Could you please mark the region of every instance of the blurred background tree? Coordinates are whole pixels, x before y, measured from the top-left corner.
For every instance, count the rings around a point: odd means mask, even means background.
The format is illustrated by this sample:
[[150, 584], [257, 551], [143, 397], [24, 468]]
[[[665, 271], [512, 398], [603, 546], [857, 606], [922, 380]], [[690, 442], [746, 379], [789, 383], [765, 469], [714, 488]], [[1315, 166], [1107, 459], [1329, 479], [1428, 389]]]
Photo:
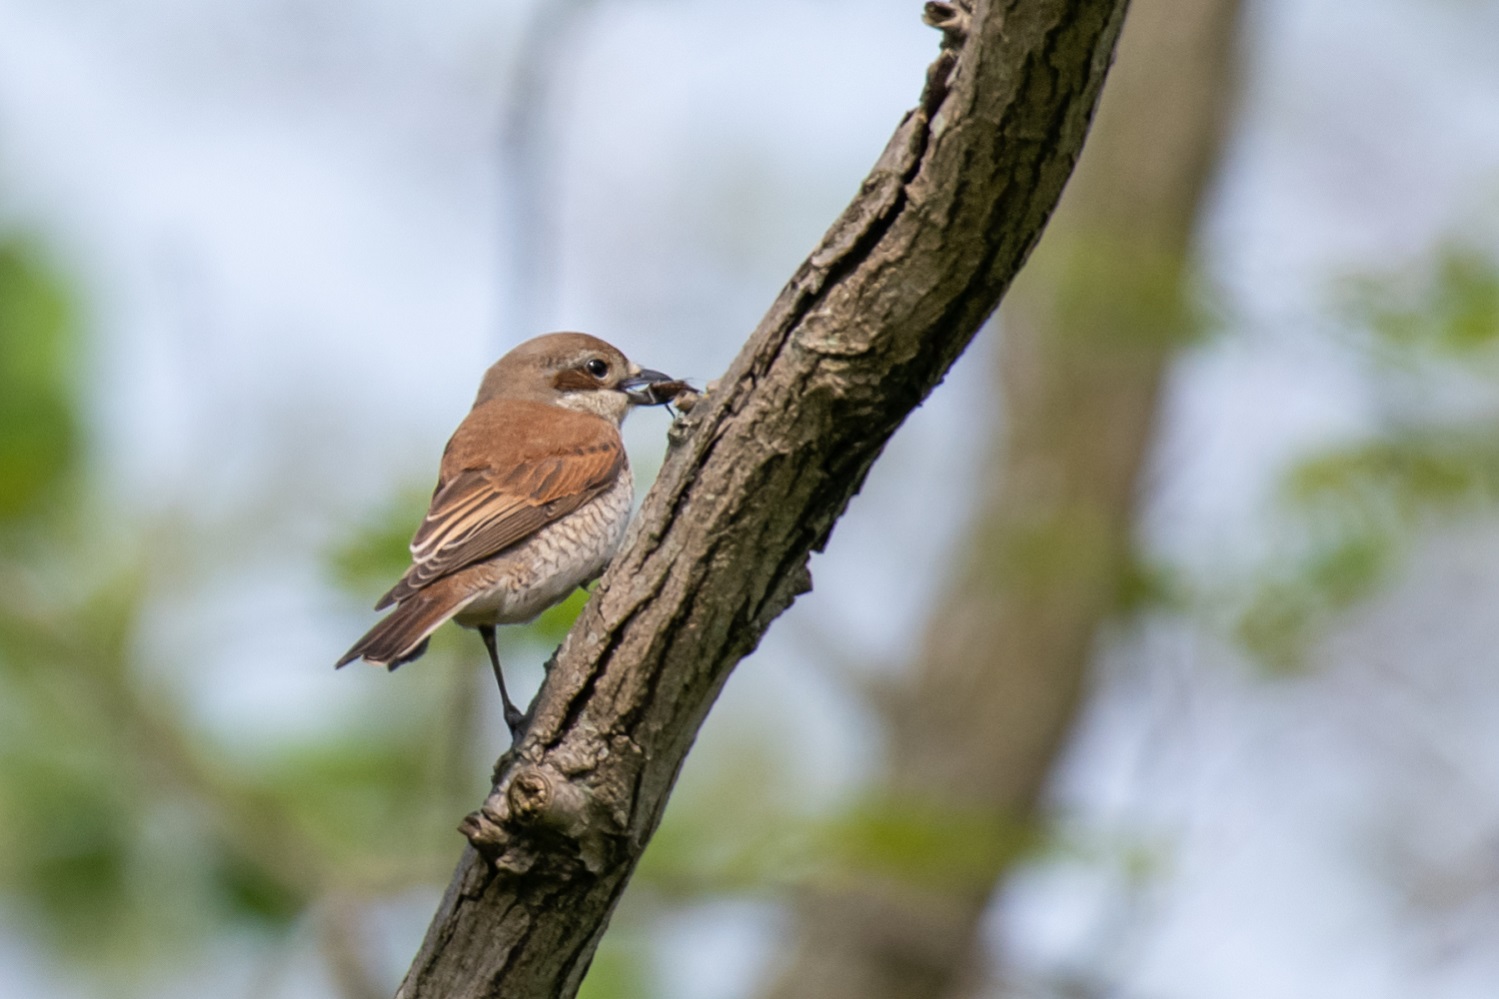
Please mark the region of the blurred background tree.
[[[995, 348], [977, 348], [893, 444], [814, 570], [818, 584], [730, 684], [587, 981], [589, 996], [729, 999], [819, 982], [833, 968], [877, 996], [884, 971], [919, 995], [1489, 996], [1497, 984], [1499, 781], [1494, 482], [1496, 267], [1495, 4], [1481, 0], [1334, 5], [1205, 3], [1171, 19], [1172, 0], [1138, 0], [1103, 116], [1064, 212], [1008, 306]], [[526, 334], [495, 317], [602, 332], [657, 368], [711, 379], [858, 181], [915, 91], [934, 41], [908, 0], [576, 4], [542, 60], [525, 44], [555, 5], [445, 1], [410, 10], [330, 2], [107, 5], [0, 0], [0, 976], [5, 995], [388, 995], [426, 924], [502, 735], [479, 656], [448, 638], [413, 670], [333, 673], [327, 666], [371, 619], [366, 602], [396, 572], [440, 448], [492, 357]], [[576, 603], [507, 642], [521, 683], [534, 680]], [[644, 413], [627, 427], [639, 478], [648, 480], [664, 424]], [[1227, 122], [1230, 25], [1238, 23], [1248, 86]], [[496, 276], [543, 275], [530, 301]]]

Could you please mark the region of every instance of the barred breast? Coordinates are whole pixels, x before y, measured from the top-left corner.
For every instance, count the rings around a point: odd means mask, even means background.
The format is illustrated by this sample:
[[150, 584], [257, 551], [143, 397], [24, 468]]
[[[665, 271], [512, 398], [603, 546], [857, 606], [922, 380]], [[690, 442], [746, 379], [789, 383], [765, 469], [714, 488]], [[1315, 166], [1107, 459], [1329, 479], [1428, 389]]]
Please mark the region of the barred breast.
[[627, 463], [610, 489], [496, 557], [461, 571], [486, 590], [453, 618], [462, 626], [525, 623], [568, 596], [573, 590], [599, 576], [620, 547], [627, 527], [633, 500], [633, 480]]

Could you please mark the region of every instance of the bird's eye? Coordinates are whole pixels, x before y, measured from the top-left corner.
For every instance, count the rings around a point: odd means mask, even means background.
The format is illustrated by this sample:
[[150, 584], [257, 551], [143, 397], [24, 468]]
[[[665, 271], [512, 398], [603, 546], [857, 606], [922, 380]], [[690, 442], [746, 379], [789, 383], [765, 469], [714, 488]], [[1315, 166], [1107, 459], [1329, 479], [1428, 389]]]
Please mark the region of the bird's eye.
[[586, 369], [593, 377], [601, 379], [605, 377], [608, 373], [609, 368], [607, 362], [599, 358], [595, 358], [587, 362]]

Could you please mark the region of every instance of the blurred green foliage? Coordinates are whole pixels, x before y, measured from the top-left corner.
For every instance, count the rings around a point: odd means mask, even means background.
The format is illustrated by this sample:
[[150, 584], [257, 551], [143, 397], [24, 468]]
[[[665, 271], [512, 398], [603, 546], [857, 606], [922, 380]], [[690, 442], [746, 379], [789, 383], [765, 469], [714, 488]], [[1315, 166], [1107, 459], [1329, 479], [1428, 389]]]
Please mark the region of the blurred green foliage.
[[1384, 534], [1351, 534], [1313, 547], [1298, 554], [1290, 572], [1279, 571], [1256, 587], [1237, 624], [1236, 635], [1244, 647], [1275, 673], [1294, 673], [1305, 665], [1308, 644], [1334, 615], [1374, 592], [1392, 563], [1392, 539]]
[[1462, 508], [1483, 509], [1499, 498], [1499, 437], [1489, 425], [1402, 429], [1380, 439], [1318, 456], [1299, 465], [1287, 479], [1290, 498], [1305, 507], [1335, 508], [1360, 519], [1372, 521], [1405, 521], [1435, 509]]
[[1401, 272], [1355, 278], [1348, 282], [1344, 293], [1345, 310], [1358, 325], [1402, 349], [1435, 350], [1459, 356], [1492, 348], [1499, 335], [1499, 274], [1491, 254], [1477, 247], [1451, 241], [1436, 248], [1429, 259]]
[[375, 598], [393, 585], [411, 564], [408, 544], [426, 512], [431, 493], [417, 489], [408, 489], [401, 491], [354, 528], [331, 549], [326, 560], [335, 583], [350, 592]]
[[1114, 602], [1117, 612], [1126, 617], [1151, 610], [1182, 611], [1187, 608], [1191, 598], [1189, 587], [1182, 574], [1177, 568], [1163, 561], [1147, 557], [1145, 553], [1136, 548], [1128, 552], [1119, 572]]
[[966, 888], [991, 885], [996, 874], [1021, 856], [1039, 849], [1045, 842], [1038, 829], [1011, 816], [969, 808], [960, 809], [934, 802], [922, 807], [909, 797], [894, 799], [878, 796], [857, 802], [815, 829], [812, 844], [816, 879], [837, 878], [854, 884], [871, 876], [901, 882], [940, 893], [962, 893]]
[[786, 777], [789, 767], [767, 754], [764, 747], [748, 741], [692, 766], [711, 770], [712, 780], [686, 780], [674, 795], [663, 822], [644, 857], [635, 879], [641, 890], [679, 902], [726, 895], [760, 894], [816, 886], [844, 885], [874, 878], [937, 893], [990, 883], [995, 872], [1018, 857], [1050, 848], [1048, 832], [1008, 815], [905, 796], [869, 793], [811, 808], [794, 800]]
[[[213, 933], [236, 924], [292, 932], [319, 897], [334, 891], [371, 894], [439, 879], [451, 860], [451, 799], [434, 802], [430, 779], [434, 704], [411, 703], [377, 734], [349, 732], [255, 756], [229, 752], [196, 727], [188, 710], [144, 668], [136, 640], [156, 590], [151, 580], [133, 569], [151, 558], [143, 551], [124, 568], [71, 593], [19, 586], [0, 611], [0, 697], [6, 720], [0, 735], [0, 882], [8, 901], [27, 912], [32, 930], [74, 959], [97, 964], [135, 964], [200, 945]], [[441, 823], [432, 822], [434, 803], [443, 808]]]
[[73, 305], [60, 278], [48, 267], [35, 242], [16, 236], [0, 238], [0, 527], [39, 513], [50, 503], [61, 501], [61, 492], [80, 461], [80, 431], [75, 396], [77, 356]]
[[641, 939], [639, 932], [632, 932], [626, 915], [623, 927], [618, 920], [611, 922], [611, 932], [604, 937], [595, 953], [578, 993], [578, 999], [649, 999], [657, 993], [651, 988], [652, 979], [651, 970], [645, 956], [648, 951], [648, 941]]
[[317, 901], [335, 893], [360, 899], [442, 882], [455, 852], [454, 819], [469, 807], [474, 788], [431, 779], [443, 741], [431, 738], [443, 700], [440, 683], [420, 698], [406, 694], [377, 730], [330, 731], [313, 740], [252, 754], [232, 751], [207, 732], [177, 695], [171, 678], [195, 664], [154, 660], [143, 642], [163, 597], [208, 581], [179, 576], [185, 565], [232, 573], [232, 565], [211, 555], [222, 531], [164, 511], [161, 524], [111, 505], [88, 474], [78, 367], [82, 344], [65, 279], [46, 265], [46, 256], [26, 239], [0, 239], [0, 589], [0, 886], [6, 907], [35, 938], [80, 966], [96, 967], [114, 995], [127, 994], [137, 971], [237, 927], [291, 942], [317, 913]]
[[1446, 400], [1459, 384], [1470, 405], [1455, 416], [1438, 406], [1417, 406], [1392, 416], [1378, 435], [1304, 459], [1285, 477], [1285, 492], [1299, 539], [1290, 550], [1280, 552], [1245, 606], [1235, 630], [1246, 647], [1274, 670], [1295, 670], [1304, 666], [1308, 645], [1335, 615], [1376, 592], [1425, 529], [1443, 519], [1491, 512], [1499, 496], [1499, 265], [1491, 254], [1462, 244], [1445, 244], [1418, 265], [1403, 271], [1352, 280], [1342, 288], [1344, 312], [1378, 371], [1399, 377], [1407, 393], [1421, 399]]
[[1193, 271], [1191, 257], [1099, 230], [1073, 232], [1056, 229], [1047, 231], [1047, 251], [1037, 253], [1029, 264], [1046, 275], [1046, 281], [1036, 281], [1031, 287], [1046, 287], [1053, 298], [1059, 342], [1064, 348], [1082, 349], [1096, 355], [1129, 357], [1184, 346], [1212, 334], [1218, 327], [1215, 305]]

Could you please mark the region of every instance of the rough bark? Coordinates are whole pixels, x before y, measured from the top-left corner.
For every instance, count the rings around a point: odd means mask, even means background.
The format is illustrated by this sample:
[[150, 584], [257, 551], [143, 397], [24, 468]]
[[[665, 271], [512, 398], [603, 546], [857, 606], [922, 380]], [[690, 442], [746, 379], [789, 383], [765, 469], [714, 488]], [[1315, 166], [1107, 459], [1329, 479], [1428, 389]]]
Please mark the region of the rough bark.
[[716, 389], [685, 421], [623, 549], [559, 651], [518, 745], [497, 762], [493, 793], [463, 827], [471, 841], [398, 996], [408, 999], [572, 996], [579, 985], [609, 915], [658, 821], [687, 749], [730, 670], [757, 642], [772, 619], [811, 584], [806, 567], [894, 429], [937, 383], [996, 305], [1037, 238], [1073, 167], [1110, 60], [1127, 0], [979, 0], [972, 14], [952, 4], [927, 4], [928, 18], [943, 27], [945, 42], [919, 106], [907, 115], [855, 199], [787, 285]]
[[988, 850], [962, 852], [967, 868], [923, 881], [874, 870], [854, 884], [809, 888], [800, 899], [801, 944], [771, 992], [775, 999], [904, 999], [967, 994], [985, 979], [980, 920], [1009, 864], [1033, 839], [1039, 795], [1078, 709], [1091, 650], [1120, 593], [1128, 557], [1138, 483], [1167, 362], [1193, 326], [1184, 281], [1194, 222], [1215, 161], [1235, 77], [1231, 67], [1240, 0], [1134, 0], [1086, 152], [1042, 244], [1007, 301], [999, 376], [1004, 386], [979, 507], [965, 537], [965, 552], [928, 628], [923, 648], [888, 717], [889, 761], [881, 796], [889, 809], [937, 826], [960, 824], [994, 839]]

